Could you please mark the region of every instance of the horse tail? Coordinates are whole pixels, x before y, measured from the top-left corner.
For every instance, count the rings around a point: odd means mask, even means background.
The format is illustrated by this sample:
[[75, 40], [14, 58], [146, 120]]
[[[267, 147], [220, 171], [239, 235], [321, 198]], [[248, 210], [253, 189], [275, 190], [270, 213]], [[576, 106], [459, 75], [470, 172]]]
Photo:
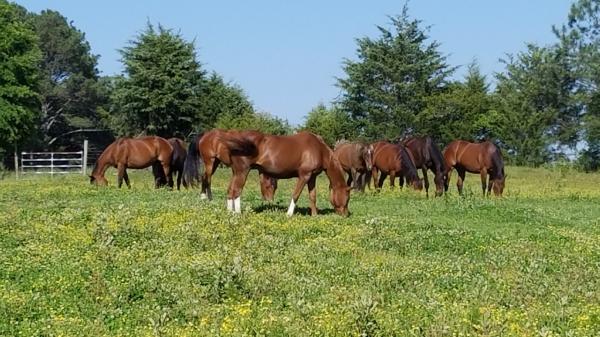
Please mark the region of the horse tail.
[[494, 150], [491, 154], [491, 158], [493, 165], [494, 179], [502, 179], [504, 176], [504, 165], [500, 150], [498, 146], [494, 144], [492, 145]]
[[226, 147], [232, 155], [243, 156], [256, 156], [258, 153], [258, 148], [254, 141], [244, 136], [238, 137], [224, 136], [219, 139]]
[[183, 180], [184, 186], [194, 187], [198, 185], [200, 181], [200, 175], [199, 171], [203, 164], [201, 156], [198, 147], [198, 143], [204, 134], [205, 133], [201, 133], [197, 135], [189, 145], [186, 157], [185, 158], [183, 170]]
[[413, 161], [407, 151], [406, 147], [402, 145], [398, 145], [399, 149], [399, 153], [401, 161], [401, 165], [403, 170], [403, 174], [412, 182], [418, 181], [419, 179], [418, 175], [417, 170]]
[[436, 173], [445, 173], [445, 162], [442, 153], [431, 137], [426, 137], [426, 145], [428, 150], [427, 153], [429, 154], [430, 158], [434, 165]]

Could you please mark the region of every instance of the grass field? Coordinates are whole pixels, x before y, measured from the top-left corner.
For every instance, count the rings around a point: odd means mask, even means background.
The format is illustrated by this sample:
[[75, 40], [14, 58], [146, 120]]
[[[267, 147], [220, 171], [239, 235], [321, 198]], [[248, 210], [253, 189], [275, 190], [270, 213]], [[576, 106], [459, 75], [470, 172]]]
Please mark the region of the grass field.
[[200, 201], [197, 191], [153, 190], [149, 171], [131, 174], [133, 189], [115, 189], [114, 171], [109, 171], [111, 188], [94, 188], [83, 176], [53, 177], [32, 177], [17, 181], [8, 178], [0, 182], [0, 335], [13, 336], [395, 336], [600, 336], [600, 176], [569, 171], [509, 167], [504, 198], [481, 198], [478, 175], [467, 175], [465, 197], [457, 197], [455, 185], [446, 197], [425, 199], [424, 193], [385, 189], [380, 193], [353, 194], [350, 201], [351, 217], [343, 218], [331, 213], [325, 176], [318, 181], [319, 217], [308, 217], [306, 190], [299, 203], [300, 213], [288, 219], [285, 214], [294, 180], [281, 182], [274, 206], [261, 202], [254, 172], [242, 197], [243, 215], [226, 213], [224, 194], [230, 171], [221, 170], [214, 181], [215, 201]]

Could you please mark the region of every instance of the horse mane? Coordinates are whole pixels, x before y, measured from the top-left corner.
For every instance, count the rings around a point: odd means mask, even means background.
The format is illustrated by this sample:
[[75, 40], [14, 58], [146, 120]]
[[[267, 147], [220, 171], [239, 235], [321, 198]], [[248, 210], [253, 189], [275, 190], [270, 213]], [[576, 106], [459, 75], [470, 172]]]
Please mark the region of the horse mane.
[[334, 150], [338, 148], [339, 146], [347, 144], [362, 144], [359, 142], [354, 142], [343, 138], [336, 141], [334, 145]]
[[405, 171], [404, 174], [411, 182], [419, 180], [417, 170], [412, 160], [409, 155], [405, 146], [397, 143], [398, 150], [402, 165], [402, 169]]
[[425, 137], [426, 144], [430, 158], [438, 172], [445, 172], [445, 162], [442, 154], [438, 146], [436, 145], [431, 137], [427, 136], [428, 137]]
[[494, 171], [494, 178], [497, 179], [502, 179], [504, 176], [504, 165], [500, 150], [498, 146], [492, 143], [491, 143], [494, 148], [495, 151], [491, 154], [491, 158], [494, 168], [493, 173]]
[[120, 144], [121, 144], [124, 139], [125, 138], [119, 138], [112, 143], [108, 145], [96, 160], [94, 167], [91, 173], [92, 176], [99, 173], [98, 170], [100, 170], [99, 163], [99, 162], [104, 161], [107, 156], [112, 152], [114, 147]]

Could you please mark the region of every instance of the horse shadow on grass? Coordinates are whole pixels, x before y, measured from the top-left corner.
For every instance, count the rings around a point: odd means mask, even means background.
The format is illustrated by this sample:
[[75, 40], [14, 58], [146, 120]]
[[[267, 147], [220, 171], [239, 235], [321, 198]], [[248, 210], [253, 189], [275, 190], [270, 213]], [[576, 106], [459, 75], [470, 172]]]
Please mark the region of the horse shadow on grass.
[[[289, 207], [271, 203], [267, 203], [252, 208], [255, 213], [270, 212], [279, 212], [286, 213]], [[305, 216], [310, 216], [311, 212], [309, 207], [296, 207], [294, 214], [299, 214]], [[334, 210], [330, 208], [324, 209], [318, 209], [318, 215], [323, 215], [330, 214], [334, 213]]]

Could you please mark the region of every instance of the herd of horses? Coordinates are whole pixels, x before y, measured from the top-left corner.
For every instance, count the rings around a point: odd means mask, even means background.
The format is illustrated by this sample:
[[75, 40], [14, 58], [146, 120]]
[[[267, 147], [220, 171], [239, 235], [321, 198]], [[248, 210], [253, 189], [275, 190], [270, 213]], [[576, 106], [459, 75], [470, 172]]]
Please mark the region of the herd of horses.
[[[127, 168], [142, 169], [152, 166], [156, 188], [164, 186], [174, 187], [176, 175], [177, 189], [183, 184], [185, 188], [200, 186], [202, 198], [212, 199], [211, 178], [220, 164], [230, 167], [232, 174], [227, 193], [227, 209], [237, 213], [241, 212], [241, 195], [250, 170], [255, 169], [259, 172], [260, 186], [263, 199], [273, 201], [278, 179], [298, 178], [287, 213], [290, 217], [294, 212], [299, 197], [306, 184], [308, 188], [311, 215], [317, 215], [316, 198], [316, 181], [319, 174], [324, 171], [329, 181], [330, 201], [337, 214], [347, 216], [351, 188], [362, 191], [373, 182], [376, 189], [380, 189], [388, 176], [393, 188], [397, 177], [401, 188], [405, 182], [417, 190], [424, 190], [429, 197], [429, 181], [427, 171], [433, 171], [436, 197], [448, 191], [451, 171], [456, 170], [458, 191], [461, 195], [466, 172], [480, 174], [483, 194], [502, 196], [506, 176], [501, 151], [491, 142], [475, 143], [459, 140], [452, 141], [442, 152], [430, 137], [411, 137], [393, 142], [383, 141], [370, 143], [339, 141], [332, 150], [319, 135], [308, 132], [301, 132], [286, 136], [272, 135], [250, 130], [226, 130], [216, 129], [197, 135], [186, 150], [184, 142], [177, 138], [166, 139], [155, 136], [135, 138], [120, 138], [107, 147], [97, 160], [89, 180], [92, 184], [107, 185], [105, 171], [110, 167], [116, 167], [118, 188], [122, 186], [123, 181], [130, 187]], [[422, 170], [423, 178], [418, 175], [418, 169]]]

